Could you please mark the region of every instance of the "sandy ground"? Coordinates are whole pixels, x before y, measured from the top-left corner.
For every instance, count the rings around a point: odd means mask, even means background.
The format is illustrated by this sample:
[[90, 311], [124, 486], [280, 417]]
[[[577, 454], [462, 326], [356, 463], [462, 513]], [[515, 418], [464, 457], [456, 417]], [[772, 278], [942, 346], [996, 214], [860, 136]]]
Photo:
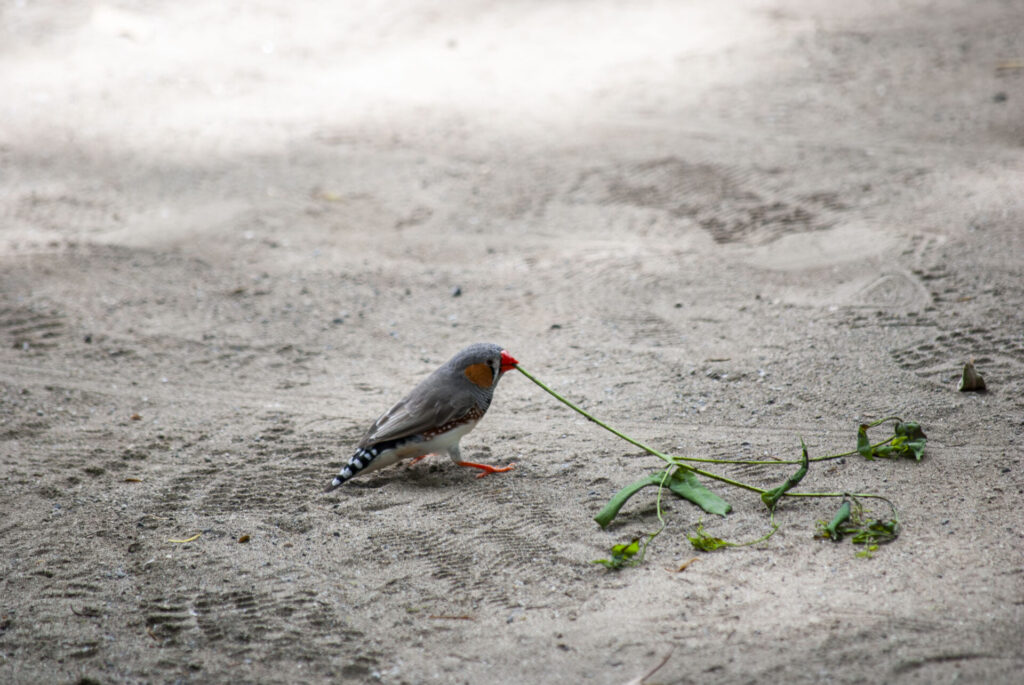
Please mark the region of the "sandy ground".
[[[156, 1], [114, 3], [5, 2], [0, 10], [0, 546], [0, 681], [16, 683], [175, 682], [626, 683], [672, 655], [650, 682], [1017, 682], [1024, 664], [1024, 10], [1020, 2], [593, 2], [185, 3]], [[784, 501], [775, 538], [758, 546], [697, 555], [685, 540], [702, 514], [684, 501], [667, 503], [667, 526], [642, 567], [612, 573], [587, 562], [657, 523], [652, 497], [640, 495], [605, 532], [591, 518], [616, 490], [658, 463], [576, 416], [514, 372], [502, 381], [488, 417], [462, 444], [468, 458], [518, 467], [481, 481], [442, 458], [374, 473], [326, 496], [321, 491], [373, 418], [456, 350], [479, 339], [503, 344], [532, 372], [612, 424], [666, 451], [702, 457], [796, 456], [801, 435], [815, 455], [851, 449], [859, 422], [895, 413], [922, 422], [930, 441], [922, 463], [854, 460], [813, 466], [802, 489], [879, 491], [899, 504], [905, 533], [871, 559], [855, 558], [856, 547], [814, 539], [814, 522], [833, 513], [835, 501]], [[739, 541], [762, 535], [768, 520], [755, 494], [714, 486], [735, 508], [727, 518], [703, 517], [710, 534]], [[987, 394], [957, 393], [958, 368], [973, 357], [990, 387]], [[721, 472], [761, 485], [777, 484], [788, 472], [732, 465]]]

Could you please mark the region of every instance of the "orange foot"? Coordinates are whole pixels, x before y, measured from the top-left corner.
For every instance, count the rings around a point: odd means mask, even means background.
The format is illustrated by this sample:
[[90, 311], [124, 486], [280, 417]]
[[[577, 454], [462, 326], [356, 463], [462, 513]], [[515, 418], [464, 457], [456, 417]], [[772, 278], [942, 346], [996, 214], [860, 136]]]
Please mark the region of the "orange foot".
[[482, 478], [490, 474], [495, 473], [507, 472], [513, 469], [515, 464], [513, 463], [505, 467], [500, 468], [488, 465], [470, 462], [460, 461], [457, 465], [479, 469], [483, 472], [477, 475], [477, 478]]
[[421, 461], [427, 457], [432, 456], [428, 453], [414, 458], [410, 463], [410, 466], [415, 464]]

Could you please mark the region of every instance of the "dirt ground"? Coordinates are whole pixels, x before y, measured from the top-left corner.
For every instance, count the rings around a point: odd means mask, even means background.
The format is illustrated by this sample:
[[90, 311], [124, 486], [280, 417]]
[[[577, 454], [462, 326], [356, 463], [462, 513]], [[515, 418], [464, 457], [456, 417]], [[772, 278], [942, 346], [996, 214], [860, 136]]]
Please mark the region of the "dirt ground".
[[[835, 3], [828, 0], [709, 2], [188, 3], [145, 1], [108, 3], [5, 2], [0, 10], [0, 631], [0, 681], [15, 683], [626, 683], [670, 658], [648, 682], [1018, 683], [1024, 659], [1024, 4], [1010, 0]], [[666, 527], [640, 567], [612, 573], [588, 562], [658, 523], [652, 493], [637, 496], [606, 532], [591, 519], [612, 494], [659, 463], [559, 405], [517, 372], [503, 378], [487, 418], [462, 442], [465, 457], [517, 468], [479, 481], [444, 458], [384, 470], [321, 493], [372, 419], [454, 352], [473, 341], [500, 342], [531, 372], [613, 425], [663, 450], [696, 457], [797, 457], [801, 436], [817, 456], [852, 449], [860, 422], [895, 414], [921, 422], [930, 439], [922, 462], [850, 459], [813, 465], [802, 490], [876, 491], [897, 502], [904, 534], [868, 560], [854, 546], [815, 539], [815, 520], [831, 517], [836, 500], [784, 500], [775, 538], [751, 547], [696, 554], [685, 537], [700, 520], [715, 537], [750, 541], [769, 527], [757, 494], [712, 485], [735, 509], [723, 520], [679, 500], [666, 503]], [[776, 485], [792, 470], [729, 465], [717, 471], [761, 486]], [[959, 368], [973, 357], [989, 392], [958, 393]]]

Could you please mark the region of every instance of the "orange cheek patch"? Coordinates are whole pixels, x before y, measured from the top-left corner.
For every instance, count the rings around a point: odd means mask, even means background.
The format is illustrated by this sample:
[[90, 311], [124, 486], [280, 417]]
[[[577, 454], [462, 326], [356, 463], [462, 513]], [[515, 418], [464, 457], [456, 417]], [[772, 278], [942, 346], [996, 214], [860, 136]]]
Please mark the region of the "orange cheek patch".
[[465, 376], [473, 383], [482, 388], [487, 388], [491, 386], [493, 382], [493, 373], [490, 367], [485, 363], [479, 363], [468, 366], [464, 372]]

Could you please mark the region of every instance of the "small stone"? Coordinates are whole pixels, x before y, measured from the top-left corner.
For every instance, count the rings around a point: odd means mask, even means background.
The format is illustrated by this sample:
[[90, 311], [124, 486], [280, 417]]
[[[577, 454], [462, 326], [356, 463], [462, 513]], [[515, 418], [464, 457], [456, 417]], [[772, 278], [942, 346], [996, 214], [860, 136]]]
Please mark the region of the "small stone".
[[457, 285], [452, 288], [451, 295], [453, 297], [458, 297], [462, 295], [462, 290], [460, 286]]

